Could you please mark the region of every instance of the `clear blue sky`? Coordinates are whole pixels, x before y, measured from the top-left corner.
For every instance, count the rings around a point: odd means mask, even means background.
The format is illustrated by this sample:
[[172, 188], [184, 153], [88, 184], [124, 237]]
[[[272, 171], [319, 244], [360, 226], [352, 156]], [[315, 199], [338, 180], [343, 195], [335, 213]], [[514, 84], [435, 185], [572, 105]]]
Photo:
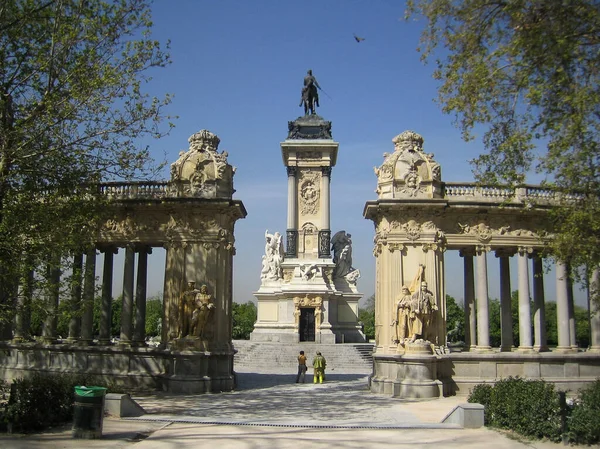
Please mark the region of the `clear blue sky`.
[[[287, 175], [283, 165], [279, 144], [287, 137], [287, 123], [304, 113], [298, 105], [303, 78], [308, 68], [312, 70], [323, 90], [319, 115], [332, 122], [333, 138], [340, 144], [337, 165], [333, 169], [331, 185], [331, 220], [332, 234], [342, 229], [353, 235], [353, 264], [363, 274], [358, 285], [365, 298], [374, 293], [373, 223], [361, 217], [365, 201], [376, 199], [376, 177], [372, 169], [383, 162], [383, 152], [393, 152], [392, 138], [406, 129], [415, 130], [425, 138], [425, 151], [434, 153], [441, 166], [443, 181], [473, 181], [469, 162], [483, 149], [480, 139], [466, 144], [452, 123], [453, 117], [444, 115], [436, 101], [438, 83], [432, 78], [433, 64], [423, 65], [417, 48], [423, 21], [404, 21], [404, 1], [380, 0], [285, 1], [281, 0], [154, 0], [154, 38], [163, 41], [170, 40], [173, 63], [166, 68], [154, 71], [149, 90], [152, 94], [171, 93], [175, 97], [167, 112], [179, 116], [169, 137], [149, 143], [155, 157], [174, 162], [180, 150], [187, 150], [187, 137], [202, 129], [207, 129], [221, 137], [220, 149], [229, 151], [229, 162], [237, 167], [234, 197], [243, 201], [248, 211], [247, 219], [238, 221], [235, 231], [237, 254], [234, 260], [234, 300], [238, 302], [253, 300], [252, 292], [258, 289], [265, 230], [286, 232]], [[447, 292], [462, 301], [462, 260], [451, 251], [447, 256]], [[149, 293], [162, 292], [164, 252], [158, 249], [150, 259]], [[498, 297], [497, 261], [490, 257], [490, 297]], [[115, 296], [120, 294], [120, 273], [115, 273]], [[553, 290], [555, 281], [552, 273], [546, 280], [547, 290]], [[365, 39], [357, 43], [354, 34]], [[163, 178], [170, 177], [166, 167]], [[513, 276], [513, 290], [518, 280]]]

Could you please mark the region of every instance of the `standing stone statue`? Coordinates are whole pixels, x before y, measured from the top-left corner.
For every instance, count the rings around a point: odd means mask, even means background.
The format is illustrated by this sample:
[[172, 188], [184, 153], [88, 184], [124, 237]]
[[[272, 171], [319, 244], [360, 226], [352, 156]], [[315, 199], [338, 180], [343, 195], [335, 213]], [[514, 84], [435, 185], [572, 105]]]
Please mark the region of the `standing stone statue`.
[[278, 231], [271, 235], [266, 229], [265, 234], [265, 254], [263, 257], [261, 273], [261, 279], [266, 280], [277, 280], [282, 278], [283, 274], [281, 264], [284, 258], [284, 253], [282, 237]]
[[392, 324], [395, 325], [396, 329], [395, 336], [396, 336], [395, 343], [402, 342], [411, 335], [409, 335], [411, 331], [409, 324], [409, 320], [411, 300], [411, 294], [409, 289], [407, 286], [403, 286], [401, 296], [396, 305], [396, 317]]
[[316, 79], [312, 73], [312, 70], [308, 70], [306, 75], [304, 79], [304, 85], [302, 89], [302, 98], [299, 106], [304, 106], [305, 115], [308, 115], [309, 110], [311, 114], [315, 114], [316, 107], [319, 107], [319, 99], [318, 90], [320, 87]]
[[202, 285], [199, 291], [195, 294], [194, 301], [195, 308], [192, 314], [191, 323], [191, 334], [196, 337], [204, 338], [207, 325], [211, 314], [215, 307], [212, 301], [212, 297], [208, 292], [207, 285]]
[[194, 301], [196, 294], [200, 292], [200, 290], [196, 289], [194, 281], [189, 281], [186, 290], [182, 293], [179, 300], [178, 311], [179, 326], [178, 331], [178, 338], [182, 338], [192, 334], [192, 326], [191, 322], [195, 307]]
[[421, 284], [420, 289], [411, 296], [409, 320], [409, 325], [412, 335], [409, 342], [413, 342], [419, 337], [427, 340], [432, 330], [434, 316], [434, 312], [438, 310], [433, 294], [427, 289], [427, 282], [423, 281]]
[[354, 270], [352, 266], [352, 246], [351, 235], [342, 230], [336, 233], [331, 240], [332, 249], [334, 253], [333, 261], [336, 265], [334, 271], [334, 278], [343, 277]]

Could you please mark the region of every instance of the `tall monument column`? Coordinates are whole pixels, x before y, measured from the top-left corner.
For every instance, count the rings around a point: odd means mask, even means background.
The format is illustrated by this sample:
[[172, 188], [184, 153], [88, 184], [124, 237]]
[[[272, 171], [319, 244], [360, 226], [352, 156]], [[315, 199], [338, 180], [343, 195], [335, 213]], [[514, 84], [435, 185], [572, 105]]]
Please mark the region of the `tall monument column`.
[[304, 80], [304, 87], [302, 91], [306, 114], [288, 123], [288, 138], [280, 144], [283, 162], [288, 174], [287, 185], [288, 192], [286, 241], [285, 252], [282, 233], [271, 230], [265, 230], [265, 251], [260, 272], [261, 286], [255, 294], [258, 304], [258, 315], [250, 340], [264, 342], [296, 342], [337, 343], [364, 342], [365, 338], [358, 321], [358, 302], [362, 294], [358, 292], [356, 285], [360, 272], [352, 266], [352, 246], [351, 234], [341, 230], [332, 235], [330, 227], [330, 186], [331, 172], [336, 163], [339, 144], [332, 139], [330, 123], [315, 113], [315, 108], [318, 104], [318, 85], [310, 70]]
[[286, 257], [296, 257], [297, 253], [298, 230], [297, 227], [297, 168], [288, 166], [287, 168], [288, 180], [288, 200], [287, 223], [286, 240], [287, 244], [286, 249]]

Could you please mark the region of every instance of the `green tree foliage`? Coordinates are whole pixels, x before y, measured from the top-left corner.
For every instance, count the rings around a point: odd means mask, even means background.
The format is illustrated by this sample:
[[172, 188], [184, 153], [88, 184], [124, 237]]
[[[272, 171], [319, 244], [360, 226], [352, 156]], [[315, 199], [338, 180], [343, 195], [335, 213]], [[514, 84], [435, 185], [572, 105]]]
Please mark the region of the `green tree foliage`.
[[159, 43], [151, 38], [150, 9], [147, 0], [117, 0], [108, 2], [69, 0], [4, 0], [0, 6], [0, 275], [1, 297], [5, 318], [12, 316], [15, 283], [29, 268], [37, 269], [50, 259], [64, 256], [93, 240], [96, 231], [95, 220], [103, 209], [102, 199], [92, 184], [104, 180], [152, 176], [155, 168], [147, 148], [139, 146], [140, 138], [159, 137], [164, 133], [158, 126], [164, 117], [163, 108], [170, 100], [151, 98], [144, 92], [144, 85], [150, 80], [149, 70], [169, 64], [169, 58]]
[[257, 310], [256, 306], [251, 300], [244, 304], [233, 302], [232, 307], [232, 318], [233, 322], [232, 331], [232, 339], [242, 339], [247, 340], [250, 338], [250, 334], [253, 330], [257, 317]]
[[363, 325], [363, 331], [367, 339], [375, 339], [375, 293], [365, 300], [364, 308], [359, 308], [358, 319]]
[[[563, 191], [583, 194], [578, 205], [568, 201], [554, 211], [554, 227], [558, 234], [551, 247], [556, 256], [577, 266], [597, 266], [600, 262], [600, 60], [600, 4], [595, 0], [550, 1], [544, 0], [408, 0], [407, 17], [424, 16], [427, 21], [420, 48], [424, 59], [437, 56], [434, 77], [440, 81], [439, 100], [445, 113], [454, 114], [465, 139], [473, 139], [475, 130], [484, 129], [483, 140], [487, 151], [474, 161], [475, 172], [480, 181], [488, 183], [507, 182], [515, 185], [524, 182], [526, 174], [532, 167], [544, 175], [548, 183]], [[443, 51], [435, 51], [438, 46], [444, 46]]]
[[464, 342], [465, 338], [465, 322], [464, 309], [458, 305], [455, 299], [451, 295], [446, 295], [446, 320], [448, 332], [453, 332], [456, 328], [456, 332], [451, 337], [452, 341], [460, 341]]
[[146, 315], [145, 330], [146, 336], [152, 337], [160, 335], [160, 332], [162, 324], [162, 314], [163, 302], [162, 295], [158, 296], [147, 298], [146, 307]]

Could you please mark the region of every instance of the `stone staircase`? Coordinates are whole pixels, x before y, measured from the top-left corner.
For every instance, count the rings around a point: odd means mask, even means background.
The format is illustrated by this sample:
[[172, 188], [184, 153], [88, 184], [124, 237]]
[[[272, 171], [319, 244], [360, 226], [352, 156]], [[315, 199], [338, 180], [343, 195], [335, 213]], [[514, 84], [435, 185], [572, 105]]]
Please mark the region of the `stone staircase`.
[[234, 358], [234, 370], [250, 371], [253, 367], [263, 371], [267, 369], [278, 371], [295, 372], [297, 368], [297, 357], [301, 349], [306, 352], [309, 368], [316, 351], [320, 351], [327, 360], [327, 370], [334, 370], [347, 373], [359, 373], [370, 374], [372, 370], [372, 353], [374, 345], [369, 343], [323, 344], [319, 344], [312, 342], [290, 343], [255, 342], [247, 340], [234, 340], [233, 345], [237, 352]]

